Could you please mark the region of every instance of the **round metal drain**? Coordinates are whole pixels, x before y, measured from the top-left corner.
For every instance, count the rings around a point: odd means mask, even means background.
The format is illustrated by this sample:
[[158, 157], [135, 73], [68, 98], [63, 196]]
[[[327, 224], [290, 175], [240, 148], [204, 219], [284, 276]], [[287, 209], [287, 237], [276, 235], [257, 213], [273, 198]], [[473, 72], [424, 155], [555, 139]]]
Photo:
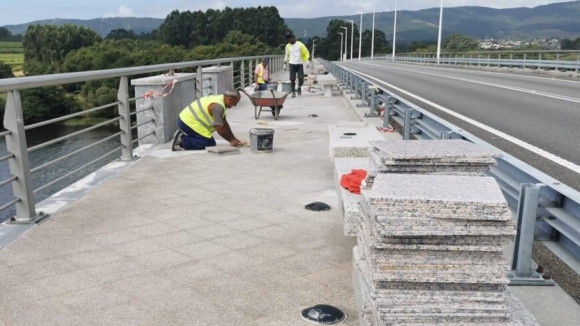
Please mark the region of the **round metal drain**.
[[319, 116], [315, 114], [311, 114], [307, 116], [313, 118], [315, 118]]
[[312, 323], [320, 325], [332, 325], [344, 322], [347, 318], [346, 314], [339, 309], [335, 307], [328, 305], [321, 304], [310, 308], [304, 309], [301, 313], [301, 317], [305, 320]]
[[313, 211], [327, 211], [331, 209], [331, 208], [328, 204], [321, 202], [312, 202], [314, 203], [307, 204], [305, 207], [305, 209]]
[[343, 135], [348, 136], [355, 136], [358, 134], [351, 132], [347, 132], [349, 133], [343, 133]]

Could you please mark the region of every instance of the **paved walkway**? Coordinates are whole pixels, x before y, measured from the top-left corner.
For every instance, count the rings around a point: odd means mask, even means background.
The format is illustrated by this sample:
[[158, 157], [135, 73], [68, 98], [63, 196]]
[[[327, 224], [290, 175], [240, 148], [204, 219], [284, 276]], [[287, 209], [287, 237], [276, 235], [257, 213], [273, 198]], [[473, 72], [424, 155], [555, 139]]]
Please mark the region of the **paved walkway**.
[[[141, 159], [128, 169], [32, 230], [0, 252], [0, 326], [103, 325], [298, 325], [306, 323], [300, 318], [300, 309], [321, 303], [333, 304], [341, 308], [349, 315], [348, 326], [358, 324], [351, 279], [351, 251], [356, 239], [342, 236], [341, 216], [333, 183], [333, 168], [328, 156], [327, 125], [341, 121], [358, 120], [339, 95], [331, 99], [309, 93], [293, 99], [289, 97], [277, 123], [267, 111], [261, 118], [277, 129], [274, 140], [275, 153], [255, 154], [243, 147], [241, 155], [219, 156], [208, 154], [172, 153], [164, 149]], [[250, 127], [255, 126], [253, 107], [245, 96], [240, 105], [230, 111], [229, 120], [238, 138], [245, 140]], [[331, 211], [315, 213], [303, 209], [303, 205], [319, 200], [334, 206]], [[317, 114], [319, 118], [309, 118], [308, 114]]]

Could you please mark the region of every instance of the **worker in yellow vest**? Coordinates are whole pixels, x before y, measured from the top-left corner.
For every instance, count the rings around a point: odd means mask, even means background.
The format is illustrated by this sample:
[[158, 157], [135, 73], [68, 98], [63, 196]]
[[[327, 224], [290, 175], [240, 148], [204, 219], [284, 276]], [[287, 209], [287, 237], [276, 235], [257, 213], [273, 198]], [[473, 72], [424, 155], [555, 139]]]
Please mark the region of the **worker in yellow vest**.
[[263, 58], [261, 62], [261, 63], [256, 66], [254, 74], [255, 88], [256, 91], [260, 91], [267, 90], [267, 84], [269, 84], [269, 69], [268, 65], [269, 61], [267, 58]]
[[200, 98], [193, 102], [181, 111], [177, 120], [178, 128], [173, 138], [172, 151], [185, 150], [201, 150], [211, 146], [216, 146], [216, 142], [212, 135], [215, 130], [234, 147], [245, 145], [235, 137], [226, 119], [226, 110], [237, 105], [241, 98], [240, 93], [236, 90], [230, 90], [221, 95], [211, 95]]

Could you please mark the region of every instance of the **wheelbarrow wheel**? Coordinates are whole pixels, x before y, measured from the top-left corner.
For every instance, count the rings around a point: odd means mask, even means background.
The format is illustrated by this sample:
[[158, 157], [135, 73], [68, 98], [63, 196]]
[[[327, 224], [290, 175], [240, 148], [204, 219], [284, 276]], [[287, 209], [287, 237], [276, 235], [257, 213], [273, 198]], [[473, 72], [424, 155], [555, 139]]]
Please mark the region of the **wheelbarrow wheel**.
[[271, 107], [271, 112], [275, 119], [276, 121], [278, 117], [279, 116], [281, 107]]
[[262, 107], [255, 106], [255, 119], [259, 119], [261, 113]]

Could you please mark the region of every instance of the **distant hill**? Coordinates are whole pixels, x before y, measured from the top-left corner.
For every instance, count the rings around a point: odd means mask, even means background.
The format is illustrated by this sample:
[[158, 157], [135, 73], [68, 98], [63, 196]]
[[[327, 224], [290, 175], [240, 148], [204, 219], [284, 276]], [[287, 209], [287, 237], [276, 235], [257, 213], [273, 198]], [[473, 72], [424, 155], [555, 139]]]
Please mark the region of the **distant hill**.
[[[497, 9], [482, 7], [464, 7], [446, 8], [444, 12], [444, 36], [459, 33], [478, 38], [490, 37], [495, 38], [573, 38], [580, 37], [580, 1], [574, 1], [527, 8]], [[103, 36], [107, 35], [111, 30], [120, 28], [131, 29], [137, 34], [158, 28], [165, 19], [145, 18], [102, 18], [104, 19], [81, 20], [59, 19], [38, 21], [25, 24], [4, 26], [14, 34], [24, 34], [29, 24], [53, 24], [58, 26], [68, 23], [92, 28]], [[398, 11], [398, 29], [397, 38], [401, 42], [428, 40], [436, 40], [438, 31], [439, 9], [434, 8], [416, 11]], [[357, 25], [360, 21], [360, 15], [348, 15], [305, 19], [295, 18], [285, 18], [286, 23], [294, 32], [298, 36], [302, 36], [306, 30], [307, 36], [324, 36], [329, 21], [333, 19], [354, 20]], [[376, 15], [375, 28], [385, 31], [388, 39], [392, 39], [394, 12], [378, 12]], [[370, 29], [372, 22], [372, 14], [364, 14], [363, 19], [363, 29]]]
[[159, 27], [163, 23], [164, 19], [152, 18], [118, 17], [113, 18], [108, 18], [84, 20], [76, 19], [61, 19], [43, 20], [17, 25], [9, 25], [3, 26], [12, 32], [13, 35], [25, 33], [29, 25], [39, 24], [42, 25], [52, 25], [61, 26], [65, 24], [71, 24], [90, 28], [96, 31], [103, 37], [109, 34], [111, 30], [122, 28], [129, 30], [132, 29], [136, 34], [147, 33]]

